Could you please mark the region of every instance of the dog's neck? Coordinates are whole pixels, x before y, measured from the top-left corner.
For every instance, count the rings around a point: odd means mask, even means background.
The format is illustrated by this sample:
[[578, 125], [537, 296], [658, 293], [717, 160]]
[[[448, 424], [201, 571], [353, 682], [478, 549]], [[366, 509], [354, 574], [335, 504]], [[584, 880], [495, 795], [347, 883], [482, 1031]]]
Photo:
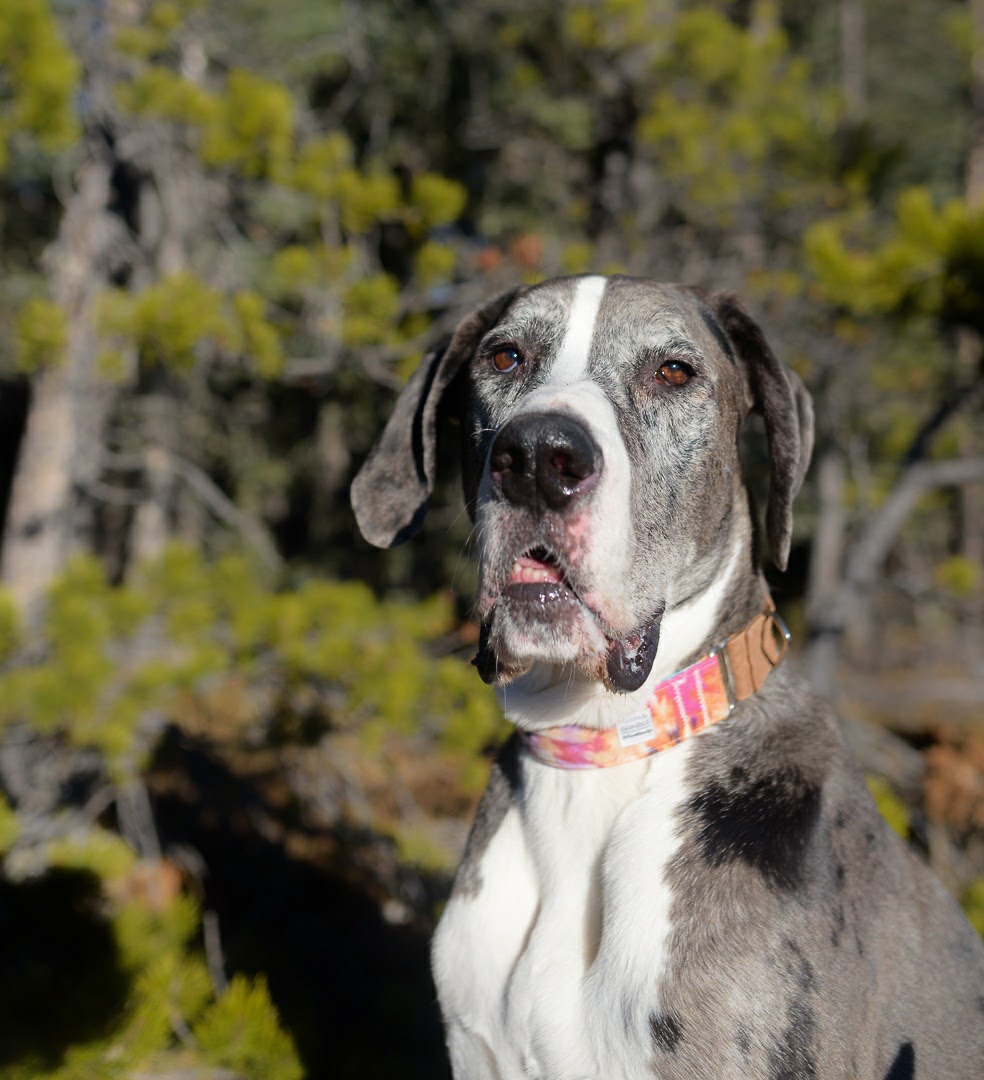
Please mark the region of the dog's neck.
[[651, 673], [641, 688], [629, 694], [617, 694], [571, 665], [537, 664], [521, 678], [497, 690], [505, 716], [521, 730], [536, 731], [565, 724], [604, 729], [614, 727], [620, 720], [639, 711], [649, 699], [655, 685], [704, 655], [761, 612], [767, 591], [761, 572], [753, 566], [752, 528], [745, 515], [747, 527], [734, 530], [729, 547], [718, 561], [719, 571], [706, 586], [681, 601], [668, 603], [661, 625], [659, 646]]

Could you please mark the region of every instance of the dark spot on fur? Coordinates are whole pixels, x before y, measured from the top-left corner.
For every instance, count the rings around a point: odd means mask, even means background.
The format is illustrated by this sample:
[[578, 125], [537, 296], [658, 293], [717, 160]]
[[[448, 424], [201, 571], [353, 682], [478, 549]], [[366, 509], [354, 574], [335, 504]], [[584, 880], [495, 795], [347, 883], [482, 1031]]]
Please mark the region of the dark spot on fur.
[[838, 863], [835, 868], [835, 880], [836, 888], [839, 890], [843, 889], [845, 881], [846, 873], [844, 865], [840, 863]]
[[768, 1059], [768, 1080], [813, 1080], [816, 1076], [816, 1066], [813, 1050], [813, 1043], [816, 1032], [816, 1019], [811, 1005], [802, 997], [791, 1000], [787, 1014], [788, 1026], [782, 1035], [779, 1043], [770, 1051]]
[[787, 1027], [768, 1054], [768, 1080], [810, 1080], [816, 1076], [815, 1045], [817, 1022], [810, 998], [819, 990], [814, 968], [795, 941], [787, 938], [782, 941], [783, 951], [778, 960], [792, 986], [786, 1012]]
[[900, 1047], [893, 1062], [885, 1076], [884, 1080], [915, 1080], [915, 1051], [912, 1042], [905, 1042]]
[[818, 788], [808, 783], [793, 769], [730, 788], [715, 783], [691, 800], [689, 807], [701, 820], [700, 839], [705, 859], [714, 867], [739, 860], [757, 869], [772, 886], [784, 891], [793, 891], [802, 881], [805, 860], [819, 815], [820, 793]]
[[730, 780], [735, 785], [743, 783], [747, 778], [747, 770], [740, 766], [734, 766], [730, 772]]
[[976, 997], [976, 1005], [978, 1010], [984, 1015], [984, 995]]
[[739, 1050], [743, 1056], [747, 1057], [751, 1049], [751, 1042], [748, 1032], [743, 1026], [739, 1026], [736, 1030], [735, 1035], [735, 1042]]
[[799, 989], [805, 992], [815, 992], [817, 988], [815, 972], [812, 964], [807, 960], [802, 951], [796, 943], [789, 939], [784, 939], [783, 945], [788, 955], [782, 961], [785, 974], [794, 981]]
[[834, 926], [831, 933], [831, 942], [834, 947], [839, 947], [841, 935], [846, 926], [846, 922], [843, 907], [839, 904], [834, 914]]
[[675, 1053], [682, 1034], [682, 1027], [679, 1021], [671, 1015], [666, 1015], [659, 1013], [651, 1013], [649, 1019], [650, 1034], [653, 1044], [657, 1049], [670, 1053]]
[[479, 894], [483, 883], [479, 867], [482, 857], [499, 828], [512, 802], [519, 784], [518, 761], [518, 739], [514, 734], [500, 751], [492, 767], [488, 785], [479, 805], [452, 888], [452, 895], [461, 898], [471, 898]]
[[835, 819], [835, 826], [839, 829], [846, 827], [848, 820], [848, 814], [842, 809], [837, 812]]

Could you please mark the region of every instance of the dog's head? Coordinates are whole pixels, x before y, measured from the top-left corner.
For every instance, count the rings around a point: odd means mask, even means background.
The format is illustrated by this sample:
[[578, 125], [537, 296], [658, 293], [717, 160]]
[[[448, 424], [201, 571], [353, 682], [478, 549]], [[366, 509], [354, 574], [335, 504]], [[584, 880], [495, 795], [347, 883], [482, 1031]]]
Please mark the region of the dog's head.
[[466, 317], [445, 346], [426, 357], [403, 391], [379, 442], [352, 486], [352, 502], [362, 533], [381, 548], [407, 540], [418, 528], [434, 481], [436, 416], [441, 399], [453, 400], [463, 428], [462, 464], [466, 496], [478, 526], [480, 575], [477, 613], [484, 626], [481, 668], [486, 679], [515, 677], [536, 662], [573, 663], [617, 691], [641, 687], [653, 665], [662, 613], [707, 588], [727, 558], [734, 517], [744, 501], [737, 438], [749, 411], [763, 413], [771, 460], [767, 534], [772, 558], [783, 569], [789, 554], [793, 498], [802, 481], [812, 445], [812, 408], [799, 379], [779, 364], [755, 323], [733, 297], [631, 278], [561, 278], [501, 295]]

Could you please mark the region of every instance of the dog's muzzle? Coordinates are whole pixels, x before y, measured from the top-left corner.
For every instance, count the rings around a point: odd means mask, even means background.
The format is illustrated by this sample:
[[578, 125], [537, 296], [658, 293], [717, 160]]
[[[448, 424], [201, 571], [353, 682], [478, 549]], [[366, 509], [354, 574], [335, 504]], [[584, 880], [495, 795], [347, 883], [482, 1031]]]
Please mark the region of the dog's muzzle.
[[590, 433], [575, 418], [559, 413], [528, 413], [515, 418], [505, 425], [496, 437], [491, 448], [490, 469], [493, 487], [510, 503], [540, 516], [545, 512], [563, 513], [594, 488], [601, 472], [603, 461], [602, 452]]
[[510, 634], [518, 631], [525, 636], [561, 636], [569, 640], [579, 636], [587, 624], [594, 639], [584, 657], [595, 677], [603, 677], [610, 690], [630, 692], [643, 685], [651, 670], [659, 640], [662, 605], [647, 622], [626, 634], [612, 635], [583, 600], [578, 585], [578, 516], [598, 485], [605, 464], [602, 450], [585, 424], [575, 416], [561, 410], [540, 410], [515, 416], [497, 433], [490, 451], [489, 464], [492, 499], [508, 506], [512, 520], [519, 523], [514, 552], [509, 552], [511, 569], [501, 587], [500, 609], [495, 628], [485, 623], [476, 664], [487, 682], [503, 672], [494, 653], [509, 652]]

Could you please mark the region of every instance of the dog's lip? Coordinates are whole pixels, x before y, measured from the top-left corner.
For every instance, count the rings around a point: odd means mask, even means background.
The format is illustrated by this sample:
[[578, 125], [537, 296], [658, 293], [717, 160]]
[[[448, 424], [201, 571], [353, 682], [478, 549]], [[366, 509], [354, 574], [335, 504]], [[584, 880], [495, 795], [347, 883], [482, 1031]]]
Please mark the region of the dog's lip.
[[501, 600], [511, 604], [533, 605], [546, 612], [553, 610], [553, 605], [576, 604], [581, 610], [583, 617], [595, 623], [603, 636], [608, 640], [618, 637], [601, 614], [585, 600], [577, 579], [569, 570], [565, 559], [550, 548], [535, 546], [513, 559], [507, 580], [501, 591]]
[[606, 681], [609, 687], [619, 693], [627, 693], [639, 689], [647, 680], [652, 669], [659, 643], [659, 635], [663, 609], [661, 604], [653, 617], [636, 630], [617, 638], [610, 638], [606, 667]]

